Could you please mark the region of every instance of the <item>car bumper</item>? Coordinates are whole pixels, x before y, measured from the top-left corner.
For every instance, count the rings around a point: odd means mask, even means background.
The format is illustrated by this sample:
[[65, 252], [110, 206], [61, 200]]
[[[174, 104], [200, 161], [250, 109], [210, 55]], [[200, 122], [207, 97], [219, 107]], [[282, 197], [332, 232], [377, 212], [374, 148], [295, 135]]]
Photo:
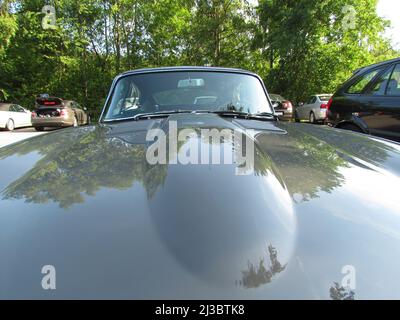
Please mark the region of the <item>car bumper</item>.
[[291, 110], [290, 112], [285, 109], [281, 110], [276, 109], [275, 111], [279, 113], [283, 113], [283, 116], [279, 116], [280, 119], [285, 120], [289, 120], [293, 119], [293, 113]]
[[327, 114], [326, 110], [320, 110], [316, 112], [315, 113], [316, 119], [319, 121], [327, 119], [326, 118]]
[[66, 127], [73, 126], [74, 122], [75, 121], [64, 118], [59, 118], [54, 117], [50, 118], [36, 118], [32, 119], [32, 126], [35, 127]]

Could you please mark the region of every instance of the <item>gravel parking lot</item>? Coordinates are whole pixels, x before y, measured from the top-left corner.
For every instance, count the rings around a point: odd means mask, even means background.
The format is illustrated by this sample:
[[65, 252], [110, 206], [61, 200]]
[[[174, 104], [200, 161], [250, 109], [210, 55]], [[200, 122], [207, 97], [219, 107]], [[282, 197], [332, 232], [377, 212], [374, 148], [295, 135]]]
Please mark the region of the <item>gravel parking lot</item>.
[[26, 128], [22, 129], [19, 129], [12, 132], [2, 131], [0, 131], [0, 148], [13, 143], [29, 138], [35, 136], [43, 134], [46, 134], [46, 132], [36, 132], [34, 128]]

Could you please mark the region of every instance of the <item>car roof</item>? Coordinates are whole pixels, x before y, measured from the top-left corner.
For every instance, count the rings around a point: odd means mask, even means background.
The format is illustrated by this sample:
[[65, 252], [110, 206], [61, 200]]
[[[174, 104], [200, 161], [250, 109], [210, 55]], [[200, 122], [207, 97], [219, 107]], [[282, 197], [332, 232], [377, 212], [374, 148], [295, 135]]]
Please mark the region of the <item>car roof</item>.
[[400, 63], [400, 57], [398, 58], [397, 58], [380, 62], [363, 67], [360, 68], [355, 70], [353, 74], [356, 75], [362, 72], [366, 71], [370, 69], [376, 68], [382, 66], [388, 65], [394, 63]]
[[252, 72], [246, 70], [233, 68], [216, 67], [196, 66], [180, 66], [176, 67], [170, 67], [150, 68], [146, 68], [133, 70], [122, 73], [120, 76], [124, 76], [128, 75], [146, 73], [153, 73], [181, 71], [188, 71], [219, 72], [223, 72], [238, 73], [251, 75], [259, 77], [258, 75]]

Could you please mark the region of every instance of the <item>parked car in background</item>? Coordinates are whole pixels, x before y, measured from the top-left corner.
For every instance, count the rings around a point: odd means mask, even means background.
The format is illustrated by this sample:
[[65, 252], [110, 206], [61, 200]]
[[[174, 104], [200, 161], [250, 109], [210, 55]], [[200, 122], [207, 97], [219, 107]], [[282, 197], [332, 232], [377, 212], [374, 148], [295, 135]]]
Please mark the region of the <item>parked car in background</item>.
[[47, 127], [65, 127], [85, 125], [89, 123], [89, 118], [86, 112], [87, 108], [82, 108], [77, 102], [69, 100], [65, 100], [55, 97], [51, 97], [47, 95], [42, 95], [36, 99], [36, 107], [34, 112], [32, 112], [32, 125], [38, 131], [43, 131]]
[[297, 123], [301, 120], [307, 120], [311, 123], [316, 123], [322, 121], [326, 119], [327, 104], [332, 96], [332, 94], [320, 94], [312, 96], [308, 99], [306, 103], [300, 103], [298, 107], [296, 108], [295, 113], [295, 119]]
[[14, 129], [24, 127], [28, 127], [32, 126], [31, 119], [31, 115], [30, 111], [25, 109], [19, 105], [15, 104], [7, 103], [0, 103], [0, 128], [5, 129], [9, 131], [13, 131]]
[[283, 115], [281, 118], [284, 120], [289, 120], [293, 118], [293, 106], [292, 102], [286, 99], [280, 95], [278, 94], [270, 94], [270, 98], [272, 103], [276, 105], [275, 107], [274, 105], [274, 110], [279, 113], [282, 113]]
[[400, 141], [400, 58], [368, 66], [358, 70], [352, 76], [335, 94], [328, 105], [328, 123], [338, 128], [375, 135], [394, 140]]

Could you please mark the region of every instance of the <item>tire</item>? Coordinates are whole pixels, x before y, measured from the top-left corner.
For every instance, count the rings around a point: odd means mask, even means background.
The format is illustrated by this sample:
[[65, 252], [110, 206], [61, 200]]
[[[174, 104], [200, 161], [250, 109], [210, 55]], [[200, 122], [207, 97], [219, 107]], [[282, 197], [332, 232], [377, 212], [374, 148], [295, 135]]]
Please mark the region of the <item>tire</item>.
[[39, 132], [45, 131], [44, 130], [44, 128], [42, 127], [35, 127], [35, 130]]
[[73, 127], [78, 127], [79, 125], [77, 117], [75, 115], [74, 120]]
[[298, 116], [297, 111], [295, 111], [295, 116], [294, 114], [295, 122], [298, 123], [300, 122], [300, 120]]
[[15, 127], [15, 124], [13, 120], [11, 119], [9, 119], [6, 124], [6, 130], [9, 131], [14, 131]]
[[356, 132], [360, 133], [364, 133], [364, 131], [358, 126], [354, 124], [348, 123], [346, 123], [336, 128], [340, 129]]
[[315, 116], [316, 115], [312, 112], [310, 113], [309, 122], [312, 124], [316, 124], [317, 122]]

